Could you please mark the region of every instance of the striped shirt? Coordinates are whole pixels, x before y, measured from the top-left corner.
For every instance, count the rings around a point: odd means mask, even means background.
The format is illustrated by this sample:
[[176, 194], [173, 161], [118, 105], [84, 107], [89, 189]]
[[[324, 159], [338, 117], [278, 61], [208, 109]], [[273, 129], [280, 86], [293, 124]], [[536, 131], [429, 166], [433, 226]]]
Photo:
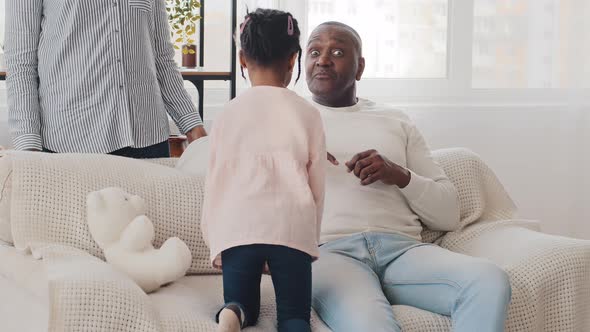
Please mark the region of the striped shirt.
[[58, 152], [108, 153], [125, 147], [141, 148], [165, 141], [169, 135], [168, 112], [183, 134], [203, 123], [186, 90], [174, 59], [174, 51], [171, 41], [164, 0], [11, 0], [6, 2], [6, 58], [8, 73], [7, 82], [9, 125], [16, 149], [47, 149]]

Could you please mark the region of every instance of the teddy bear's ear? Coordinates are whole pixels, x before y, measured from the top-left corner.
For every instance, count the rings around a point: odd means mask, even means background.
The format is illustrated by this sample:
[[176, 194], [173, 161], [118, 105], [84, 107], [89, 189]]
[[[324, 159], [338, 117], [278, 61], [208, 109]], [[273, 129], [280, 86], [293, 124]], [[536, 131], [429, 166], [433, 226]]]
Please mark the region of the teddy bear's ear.
[[105, 207], [105, 203], [101, 193], [99, 192], [92, 192], [88, 194], [87, 199], [87, 207], [91, 209], [102, 209]]

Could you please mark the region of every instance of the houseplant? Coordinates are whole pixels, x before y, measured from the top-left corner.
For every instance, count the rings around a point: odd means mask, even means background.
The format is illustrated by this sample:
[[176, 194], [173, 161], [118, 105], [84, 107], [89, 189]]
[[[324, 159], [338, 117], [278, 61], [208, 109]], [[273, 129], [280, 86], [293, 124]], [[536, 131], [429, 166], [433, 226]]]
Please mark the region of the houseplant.
[[197, 45], [195, 44], [196, 22], [201, 18], [200, 13], [201, 3], [197, 0], [167, 0], [166, 7], [171, 28], [171, 36], [174, 42], [174, 48], [182, 50], [182, 67], [192, 68], [196, 67], [196, 61]]

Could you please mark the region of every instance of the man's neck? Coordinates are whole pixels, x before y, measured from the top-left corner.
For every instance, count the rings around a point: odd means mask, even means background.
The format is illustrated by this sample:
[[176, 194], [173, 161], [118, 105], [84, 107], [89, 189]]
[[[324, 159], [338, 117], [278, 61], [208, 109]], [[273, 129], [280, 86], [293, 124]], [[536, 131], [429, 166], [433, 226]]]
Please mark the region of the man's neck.
[[359, 99], [354, 95], [347, 96], [343, 98], [338, 98], [334, 99], [328, 98], [323, 98], [322, 96], [314, 95], [312, 96], [313, 101], [321, 105], [329, 107], [336, 108], [348, 107], [356, 105]]

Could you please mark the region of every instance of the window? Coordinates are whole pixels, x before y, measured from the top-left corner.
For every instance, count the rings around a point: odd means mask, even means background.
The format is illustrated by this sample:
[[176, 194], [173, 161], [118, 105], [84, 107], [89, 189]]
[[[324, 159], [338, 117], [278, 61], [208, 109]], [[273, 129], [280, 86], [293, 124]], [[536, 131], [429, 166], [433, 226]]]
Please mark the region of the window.
[[570, 88], [582, 83], [584, 77], [588, 78], [588, 72], [578, 70], [587, 66], [589, 40], [588, 27], [582, 29], [582, 24], [590, 15], [589, 5], [584, 1], [562, 0], [519, 0], [507, 1], [485, 0], [474, 0], [473, 65], [472, 78], [473, 88]]
[[242, 2], [252, 10], [256, 8], [277, 8], [278, 6], [278, 1], [276, 0], [242, 0]]
[[318, 25], [326, 21], [340, 21], [348, 24], [356, 28], [363, 39], [363, 48], [364, 56], [369, 60], [365, 72], [365, 78], [445, 78], [447, 74], [447, 41], [446, 36], [448, 11], [447, 0], [400, 0], [382, 1], [374, 0], [366, 1], [359, 5], [355, 1], [329, 0], [308, 0], [307, 31], [311, 31]]
[[[289, 11], [299, 20], [302, 31], [302, 44], [307, 43], [306, 36], [320, 23], [332, 20], [342, 21], [354, 27], [362, 37], [367, 67], [363, 79], [358, 86], [359, 94], [379, 101], [418, 102], [484, 103], [488, 102], [503, 103], [518, 102], [535, 103], [548, 101], [560, 103], [573, 96], [578, 100], [586, 101], [590, 95], [586, 89], [590, 88], [590, 19], [590, 0], [369, 0], [365, 1], [337, 0], [241, 0], [252, 8], [269, 6]], [[301, 94], [309, 94], [303, 80], [293, 87]]]

